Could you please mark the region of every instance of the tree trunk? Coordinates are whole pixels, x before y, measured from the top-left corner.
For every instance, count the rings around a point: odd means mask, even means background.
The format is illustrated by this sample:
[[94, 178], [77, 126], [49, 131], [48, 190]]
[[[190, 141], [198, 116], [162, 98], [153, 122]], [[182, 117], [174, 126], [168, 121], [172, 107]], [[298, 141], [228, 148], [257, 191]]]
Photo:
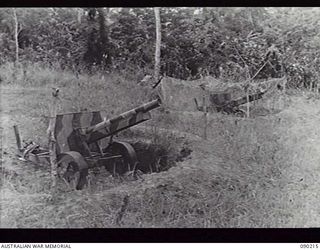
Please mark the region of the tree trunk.
[[15, 26], [14, 32], [15, 44], [15, 63], [16, 65], [19, 61], [19, 52], [18, 35], [18, 21], [17, 17], [16, 10], [17, 9], [13, 8], [13, 14]]
[[81, 20], [82, 18], [83, 12], [82, 8], [78, 8], [77, 12], [77, 16], [78, 24], [81, 24]]
[[154, 76], [154, 80], [157, 81], [159, 80], [160, 72], [160, 68], [161, 44], [161, 29], [160, 12], [159, 7], [155, 7], [154, 9], [156, 25], [156, 42], [155, 59]]
[[99, 29], [101, 46], [102, 54], [102, 61], [106, 66], [110, 66], [112, 62], [110, 52], [111, 52], [109, 48], [109, 38], [108, 29], [106, 25], [106, 15], [108, 14], [109, 10], [108, 8], [106, 13], [104, 8], [98, 8], [97, 11], [99, 15], [98, 17], [99, 19]]

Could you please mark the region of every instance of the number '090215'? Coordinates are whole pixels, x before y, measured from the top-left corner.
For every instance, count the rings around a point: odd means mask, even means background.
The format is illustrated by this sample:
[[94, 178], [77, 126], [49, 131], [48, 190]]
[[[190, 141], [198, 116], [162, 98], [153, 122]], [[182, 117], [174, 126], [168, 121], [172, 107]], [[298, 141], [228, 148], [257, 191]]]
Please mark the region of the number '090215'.
[[318, 248], [318, 244], [300, 244], [300, 248], [308, 249], [317, 248]]

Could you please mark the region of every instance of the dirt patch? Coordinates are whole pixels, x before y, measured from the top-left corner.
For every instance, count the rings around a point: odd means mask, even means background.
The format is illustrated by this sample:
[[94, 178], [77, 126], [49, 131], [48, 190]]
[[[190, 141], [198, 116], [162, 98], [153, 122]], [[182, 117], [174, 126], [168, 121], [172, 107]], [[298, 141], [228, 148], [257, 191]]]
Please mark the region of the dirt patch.
[[177, 162], [183, 161], [189, 157], [192, 151], [191, 149], [185, 146], [180, 149], [177, 153], [174, 153], [167, 148], [165, 146], [153, 143], [147, 143], [142, 141], [139, 141], [131, 143], [137, 154], [138, 161], [139, 163], [138, 168], [144, 173], [150, 173], [166, 171], [171, 168], [175, 166]]

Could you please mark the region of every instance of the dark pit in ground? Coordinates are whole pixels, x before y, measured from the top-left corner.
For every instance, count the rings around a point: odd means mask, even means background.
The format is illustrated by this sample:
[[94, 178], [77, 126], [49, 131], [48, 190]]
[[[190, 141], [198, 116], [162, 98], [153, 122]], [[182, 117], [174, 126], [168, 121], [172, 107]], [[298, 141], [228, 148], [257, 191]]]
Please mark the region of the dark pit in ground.
[[186, 146], [184, 146], [180, 149], [176, 149], [168, 148], [162, 145], [152, 143], [148, 143], [141, 141], [131, 142], [131, 144], [135, 150], [137, 155], [138, 161], [138, 169], [145, 173], [150, 173], [166, 171], [171, 168], [175, 166], [177, 162], [181, 162], [188, 158], [192, 154], [192, 150]]

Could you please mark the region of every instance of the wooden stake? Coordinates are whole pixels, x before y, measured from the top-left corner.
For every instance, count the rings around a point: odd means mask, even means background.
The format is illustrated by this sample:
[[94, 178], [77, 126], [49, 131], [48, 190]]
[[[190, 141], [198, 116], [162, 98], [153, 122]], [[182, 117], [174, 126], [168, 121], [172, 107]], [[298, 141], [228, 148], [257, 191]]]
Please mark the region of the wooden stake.
[[167, 84], [166, 81], [163, 81], [160, 85], [159, 95], [161, 99], [162, 105], [164, 108], [165, 109], [167, 108], [168, 104], [169, 99], [168, 101], [167, 98], [166, 88], [165, 84]]
[[205, 100], [205, 95], [203, 95], [203, 104], [204, 120], [204, 133], [203, 137], [206, 141], [207, 139], [207, 108]]
[[246, 109], [247, 112], [246, 113], [248, 119], [250, 116], [250, 107], [249, 94], [249, 90], [247, 89], [246, 93], [247, 103], [246, 107], [247, 111]]
[[58, 96], [59, 92], [59, 89], [54, 89], [52, 93], [52, 99], [51, 104], [49, 107], [50, 111], [50, 115], [49, 126], [47, 131], [48, 133], [49, 151], [51, 170], [51, 186], [54, 190], [56, 188], [57, 180], [57, 162], [56, 147], [55, 128], [57, 110], [57, 106], [59, 98]]
[[249, 68], [246, 64], [246, 77], [247, 81], [246, 86], [246, 97], [247, 101], [246, 108], [246, 117], [249, 118], [250, 114], [250, 110], [249, 93], [250, 83], [253, 78], [259, 73], [261, 69], [257, 71], [257, 73], [252, 77], [251, 78]]
[[18, 127], [19, 126], [15, 125], [13, 126], [16, 139], [16, 142], [19, 153], [22, 148], [21, 140], [20, 135], [18, 128]]

